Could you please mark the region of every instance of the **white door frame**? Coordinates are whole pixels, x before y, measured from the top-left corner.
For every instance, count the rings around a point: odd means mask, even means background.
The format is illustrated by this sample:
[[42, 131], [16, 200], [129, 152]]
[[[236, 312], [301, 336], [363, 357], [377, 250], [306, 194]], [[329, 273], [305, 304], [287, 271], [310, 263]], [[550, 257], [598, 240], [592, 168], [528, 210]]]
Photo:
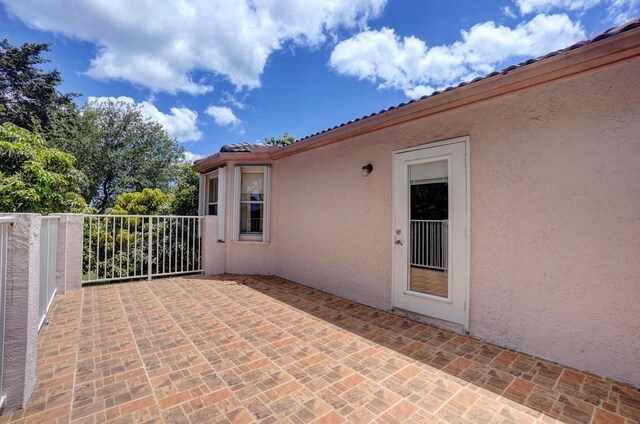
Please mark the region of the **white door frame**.
[[469, 333], [470, 317], [470, 266], [471, 262], [470, 249], [470, 240], [471, 228], [470, 224], [471, 210], [470, 194], [471, 190], [470, 181], [470, 143], [469, 136], [455, 137], [457, 138], [448, 139], [397, 150], [392, 152], [393, 175], [392, 188], [392, 222], [390, 242], [392, 246], [392, 304], [395, 308], [396, 302], [394, 290], [397, 267], [402, 265], [394, 261], [395, 251], [395, 244], [396, 236], [395, 231], [397, 227], [396, 223], [401, 218], [397, 216], [396, 207], [397, 198], [396, 187], [397, 183], [396, 179], [395, 158], [397, 154], [404, 153], [453, 144], [460, 143], [464, 143], [465, 147], [465, 180], [466, 188], [465, 192], [466, 196], [465, 202], [466, 210], [465, 234], [466, 264], [465, 277], [462, 283], [466, 286], [465, 315], [464, 330]]

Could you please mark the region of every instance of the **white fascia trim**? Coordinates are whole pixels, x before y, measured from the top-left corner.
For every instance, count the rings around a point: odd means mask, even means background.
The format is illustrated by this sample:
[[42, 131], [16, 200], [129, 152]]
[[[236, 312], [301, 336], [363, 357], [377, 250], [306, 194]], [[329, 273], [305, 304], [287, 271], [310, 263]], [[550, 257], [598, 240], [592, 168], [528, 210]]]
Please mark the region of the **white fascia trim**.
[[218, 241], [225, 241], [225, 204], [226, 196], [225, 198], [226, 178], [226, 167], [219, 167], [218, 170], [218, 232]]

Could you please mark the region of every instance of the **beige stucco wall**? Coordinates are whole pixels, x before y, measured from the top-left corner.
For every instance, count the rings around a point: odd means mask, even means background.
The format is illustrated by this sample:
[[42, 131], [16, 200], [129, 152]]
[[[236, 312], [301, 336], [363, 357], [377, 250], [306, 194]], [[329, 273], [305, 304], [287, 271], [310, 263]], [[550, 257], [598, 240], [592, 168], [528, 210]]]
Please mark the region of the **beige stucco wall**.
[[[391, 309], [392, 193], [392, 154], [394, 150], [464, 135], [470, 136], [471, 188], [471, 277], [470, 332], [476, 337], [640, 386], [640, 147], [640, 61], [628, 63], [371, 133], [275, 161], [272, 179], [272, 242], [268, 245], [245, 245], [227, 242], [227, 272], [274, 274], [378, 308]], [[373, 163], [373, 173], [364, 179], [360, 174], [362, 165]], [[230, 174], [226, 193], [232, 194]], [[229, 239], [231, 225], [229, 217], [226, 234]], [[228, 202], [227, 217], [233, 216]]]
[[[276, 274], [369, 305], [385, 309], [390, 309], [391, 249], [391, 144], [368, 137], [358, 139], [278, 160], [279, 173], [273, 184], [278, 186], [278, 196], [274, 197], [273, 204], [278, 206], [278, 222], [273, 234], [278, 240]], [[367, 178], [361, 177], [361, 167], [371, 162], [375, 168]]]
[[57, 240], [56, 273], [56, 286], [57, 294], [63, 294], [69, 291], [82, 289], [82, 264], [84, 215], [80, 214], [64, 213], [58, 214], [60, 218], [58, 222]]
[[[636, 61], [458, 110], [387, 129], [277, 161], [279, 177], [272, 182], [279, 190], [272, 203], [278, 207], [276, 274], [377, 307], [391, 308], [392, 150], [464, 135], [470, 135], [471, 189], [471, 334], [509, 347], [640, 385], [640, 190], [640, 62]], [[375, 167], [370, 177], [360, 177], [361, 167], [370, 162]]]
[[214, 275], [226, 273], [226, 248], [225, 244], [218, 241], [218, 216], [204, 216], [202, 220], [202, 261], [202, 270], [205, 275]]
[[513, 97], [509, 103], [492, 102], [493, 113], [506, 119], [491, 119], [491, 128], [479, 128], [476, 142], [471, 144], [472, 191], [471, 286], [471, 328], [473, 334], [527, 352], [618, 379], [640, 385], [640, 199], [640, 64], [637, 59], [633, 64], [620, 66]]
[[6, 287], [4, 335], [3, 382], [3, 395], [6, 395], [5, 413], [20, 409], [28, 402], [36, 384], [36, 373], [39, 323], [40, 253], [41, 218], [40, 214], [22, 213], [15, 213], [13, 224], [10, 228], [7, 249]]

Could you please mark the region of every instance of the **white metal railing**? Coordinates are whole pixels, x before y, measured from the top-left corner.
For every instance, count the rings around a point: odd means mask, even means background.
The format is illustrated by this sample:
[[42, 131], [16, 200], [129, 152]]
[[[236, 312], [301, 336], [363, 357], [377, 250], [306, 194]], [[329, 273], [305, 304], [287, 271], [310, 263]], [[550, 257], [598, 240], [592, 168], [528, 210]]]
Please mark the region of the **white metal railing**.
[[262, 218], [247, 218], [246, 220], [246, 224], [247, 232], [261, 233], [262, 231]]
[[56, 292], [56, 275], [57, 241], [57, 233], [59, 217], [55, 216], [43, 216], [41, 220], [40, 251], [40, 275], [39, 298], [39, 329], [43, 325], [46, 319], [46, 315], [50, 307]]
[[9, 237], [14, 218], [7, 216], [2, 216], [0, 219], [0, 409], [4, 404], [3, 375], [4, 349], [5, 321], [6, 289], [7, 262]]
[[415, 266], [441, 270], [447, 270], [448, 266], [448, 220], [411, 220], [411, 242], [410, 265]]
[[84, 215], [84, 228], [83, 283], [89, 283], [140, 279], [201, 272], [201, 217], [187, 216], [102, 215]]

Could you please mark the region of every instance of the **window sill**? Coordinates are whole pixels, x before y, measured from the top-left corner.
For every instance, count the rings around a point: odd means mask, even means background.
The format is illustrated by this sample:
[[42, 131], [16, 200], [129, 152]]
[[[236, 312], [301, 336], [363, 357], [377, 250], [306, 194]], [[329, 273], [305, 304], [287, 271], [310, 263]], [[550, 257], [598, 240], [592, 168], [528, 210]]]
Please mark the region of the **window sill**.
[[229, 243], [234, 244], [240, 244], [259, 245], [268, 245], [271, 243], [269, 242], [258, 241], [252, 240], [240, 240], [238, 241], [232, 241]]

